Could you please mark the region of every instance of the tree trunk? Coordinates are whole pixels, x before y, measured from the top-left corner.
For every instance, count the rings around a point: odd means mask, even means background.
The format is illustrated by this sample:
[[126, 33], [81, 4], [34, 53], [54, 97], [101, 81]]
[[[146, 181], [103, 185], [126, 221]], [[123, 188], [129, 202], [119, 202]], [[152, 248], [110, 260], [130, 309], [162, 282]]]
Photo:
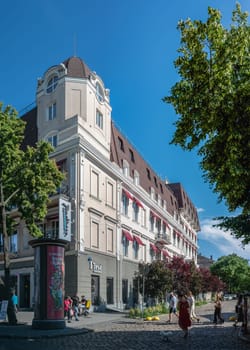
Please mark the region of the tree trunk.
[[5, 277], [4, 275], [5, 288], [4, 299], [9, 301], [8, 302], [8, 306], [7, 311], [8, 321], [10, 325], [15, 325], [17, 322], [16, 314], [12, 300], [12, 293], [10, 283], [10, 269], [9, 248], [9, 238], [7, 233], [6, 216], [5, 205], [4, 201], [3, 188], [1, 185], [1, 194], [0, 192], [1, 198], [0, 206], [1, 208], [2, 228], [3, 234], [4, 256], [4, 267]]

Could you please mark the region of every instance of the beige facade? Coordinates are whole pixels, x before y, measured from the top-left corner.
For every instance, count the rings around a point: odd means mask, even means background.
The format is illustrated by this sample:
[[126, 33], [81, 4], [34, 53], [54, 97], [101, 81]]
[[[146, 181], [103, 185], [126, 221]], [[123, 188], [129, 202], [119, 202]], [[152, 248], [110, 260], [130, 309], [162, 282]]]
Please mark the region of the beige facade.
[[[125, 139], [112, 124], [109, 91], [96, 73], [91, 71], [80, 58], [72, 57], [60, 65], [49, 68], [38, 82], [37, 91], [37, 111], [35, 112], [38, 140], [43, 139], [49, 141], [55, 147], [51, 156], [66, 175], [66, 179], [61, 186], [60, 193], [52, 198], [46, 219], [42, 224], [45, 235], [56, 238], [58, 233], [58, 198], [63, 195], [71, 204], [71, 241], [65, 251], [65, 294], [86, 295], [94, 304], [103, 303], [121, 308], [136, 301], [134, 293], [134, 274], [137, 270], [139, 262], [151, 262], [155, 259], [169, 259], [176, 255], [197, 261], [197, 232], [199, 228], [197, 214], [194, 209], [195, 220], [186, 215], [185, 206], [180, 207], [181, 200], [177, 198], [175, 191], [184, 192], [179, 187], [172, 188], [154, 176], [154, 184], [150, 185], [150, 192], [143, 174], [153, 172], [147, 165], [144, 173], [142, 171], [144, 164], [137, 152]], [[33, 285], [33, 252], [28, 244], [29, 236], [23, 224], [19, 228], [19, 237], [17, 253], [12, 262], [12, 270], [17, 277], [17, 287], [19, 295], [24, 292], [21, 288], [20, 276], [25, 272], [29, 276], [29, 299], [22, 307], [31, 307], [34, 290]], [[133, 163], [140, 162], [137, 169], [132, 169], [129, 159], [122, 155], [123, 139], [129, 149], [131, 159]], [[20, 267], [20, 261], [26, 261], [25, 267]], [[29, 132], [29, 123], [25, 132]]]

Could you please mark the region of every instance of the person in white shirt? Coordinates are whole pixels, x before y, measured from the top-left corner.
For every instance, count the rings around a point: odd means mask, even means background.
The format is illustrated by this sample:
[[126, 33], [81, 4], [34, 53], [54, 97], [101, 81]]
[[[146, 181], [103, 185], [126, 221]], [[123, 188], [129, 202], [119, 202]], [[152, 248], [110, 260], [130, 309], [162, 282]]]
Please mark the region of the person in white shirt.
[[196, 320], [198, 323], [200, 320], [200, 318], [196, 316], [195, 309], [195, 300], [193, 295], [191, 291], [189, 291], [187, 295], [187, 299], [189, 303], [190, 307], [190, 314], [191, 320]]

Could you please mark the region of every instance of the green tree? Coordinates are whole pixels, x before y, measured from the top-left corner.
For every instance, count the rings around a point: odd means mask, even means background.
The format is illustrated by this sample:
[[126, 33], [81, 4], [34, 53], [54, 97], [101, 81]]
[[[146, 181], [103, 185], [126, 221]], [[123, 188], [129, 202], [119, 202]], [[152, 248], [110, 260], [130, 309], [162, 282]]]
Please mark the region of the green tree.
[[211, 272], [215, 275], [219, 276], [222, 281], [226, 283], [229, 292], [242, 292], [246, 289], [244, 288], [250, 283], [246, 281], [246, 277], [250, 278], [249, 277], [249, 270], [250, 268], [247, 260], [234, 254], [229, 255], [221, 257], [214, 263], [210, 267]]
[[234, 213], [237, 209], [238, 215], [230, 217], [220, 217], [220, 222], [217, 226], [234, 234], [236, 238], [241, 238], [244, 245], [250, 242], [250, 198], [249, 194], [250, 184], [250, 109], [249, 105], [250, 97], [250, 28], [248, 24], [248, 14], [241, 11], [241, 6], [237, 3], [232, 15], [232, 23], [229, 29], [224, 28], [221, 22], [221, 14], [218, 10], [208, 7], [208, 18], [206, 22], [188, 19], [180, 21], [177, 27], [181, 34], [181, 45], [178, 51], [180, 55], [174, 62], [181, 79], [171, 88], [171, 94], [162, 100], [166, 102], [172, 104], [176, 112], [180, 117], [175, 123], [176, 129], [171, 143], [181, 146], [185, 150], [196, 150], [201, 159], [200, 165], [203, 172], [203, 176], [217, 195], [219, 201], [224, 200], [230, 212]]
[[25, 124], [18, 116], [16, 110], [9, 106], [4, 108], [2, 103], [0, 103], [0, 233], [2, 233], [3, 243], [5, 283], [5, 298], [9, 299], [8, 315], [9, 323], [12, 324], [16, 323], [16, 318], [10, 296], [10, 275], [9, 238], [13, 233], [15, 222], [12, 215], [14, 207], [21, 217], [25, 222], [30, 234], [35, 237], [43, 236], [37, 224], [43, 220], [47, 212], [47, 205], [51, 194], [55, 193], [63, 178], [54, 161], [49, 159], [49, 155], [53, 149], [50, 144], [42, 141], [38, 143], [36, 148], [28, 147], [24, 152], [21, 147], [24, 136]]
[[148, 297], [155, 298], [159, 299], [161, 301], [165, 300], [165, 298], [167, 291], [171, 290], [172, 279], [172, 275], [170, 270], [166, 266], [166, 262], [157, 260], [149, 264], [139, 264], [139, 272], [135, 274], [138, 279], [139, 283], [139, 290], [142, 295], [144, 292], [144, 297]]

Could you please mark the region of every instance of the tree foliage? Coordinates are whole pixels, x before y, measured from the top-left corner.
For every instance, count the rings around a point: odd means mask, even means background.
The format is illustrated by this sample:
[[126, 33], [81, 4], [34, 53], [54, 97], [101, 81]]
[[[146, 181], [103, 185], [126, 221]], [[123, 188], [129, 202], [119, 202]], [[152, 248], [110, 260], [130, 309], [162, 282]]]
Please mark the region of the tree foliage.
[[250, 198], [249, 194], [250, 184], [250, 79], [250, 30], [247, 13], [241, 12], [241, 6], [237, 3], [232, 15], [232, 23], [229, 29], [224, 28], [221, 22], [221, 14], [218, 10], [208, 7], [208, 21], [192, 20], [179, 21], [178, 28], [181, 34], [181, 45], [178, 51], [180, 55], [174, 62], [181, 79], [171, 89], [171, 94], [163, 99], [166, 102], [172, 104], [176, 112], [181, 117], [175, 122], [176, 129], [171, 143], [181, 146], [185, 150], [196, 150], [201, 159], [200, 165], [205, 179], [218, 196], [219, 201], [224, 200], [230, 212], [240, 210], [240, 215], [230, 218], [221, 217], [220, 227], [230, 231], [238, 238], [243, 239], [243, 244], [247, 244], [250, 240]]
[[146, 297], [156, 298], [161, 301], [165, 300], [167, 292], [173, 291], [185, 293], [191, 290], [195, 296], [202, 292], [206, 292], [210, 291], [214, 292], [219, 289], [224, 291], [225, 285], [216, 275], [211, 273], [209, 269], [201, 269], [197, 267], [193, 261], [186, 261], [181, 257], [174, 256], [170, 261], [155, 260], [150, 264], [139, 264], [139, 270], [136, 274], [137, 281], [139, 285], [139, 291]]
[[210, 269], [213, 274], [219, 276], [226, 284], [229, 292], [243, 292], [248, 290], [250, 281], [249, 279], [250, 271], [250, 267], [247, 260], [232, 253], [231, 255], [220, 257], [216, 262], [211, 265]]
[[[35, 148], [29, 147], [24, 151], [21, 147], [24, 136], [25, 125], [24, 121], [19, 118], [16, 111], [8, 105], [5, 109], [0, 102], [0, 233], [2, 234], [4, 249], [4, 261], [6, 292], [6, 298], [9, 292], [10, 274], [9, 243], [9, 236], [14, 233], [14, 227], [16, 223], [13, 217], [13, 211], [14, 209], [25, 222], [30, 234], [35, 237], [43, 235], [38, 226], [46, 214], [50, 195], [56, 192], [63, 178], [54, 161], [48, 158], [53, 149], [48, 142], [40, 141]], [[17, 321], [14, 317], [14, 323]]]

